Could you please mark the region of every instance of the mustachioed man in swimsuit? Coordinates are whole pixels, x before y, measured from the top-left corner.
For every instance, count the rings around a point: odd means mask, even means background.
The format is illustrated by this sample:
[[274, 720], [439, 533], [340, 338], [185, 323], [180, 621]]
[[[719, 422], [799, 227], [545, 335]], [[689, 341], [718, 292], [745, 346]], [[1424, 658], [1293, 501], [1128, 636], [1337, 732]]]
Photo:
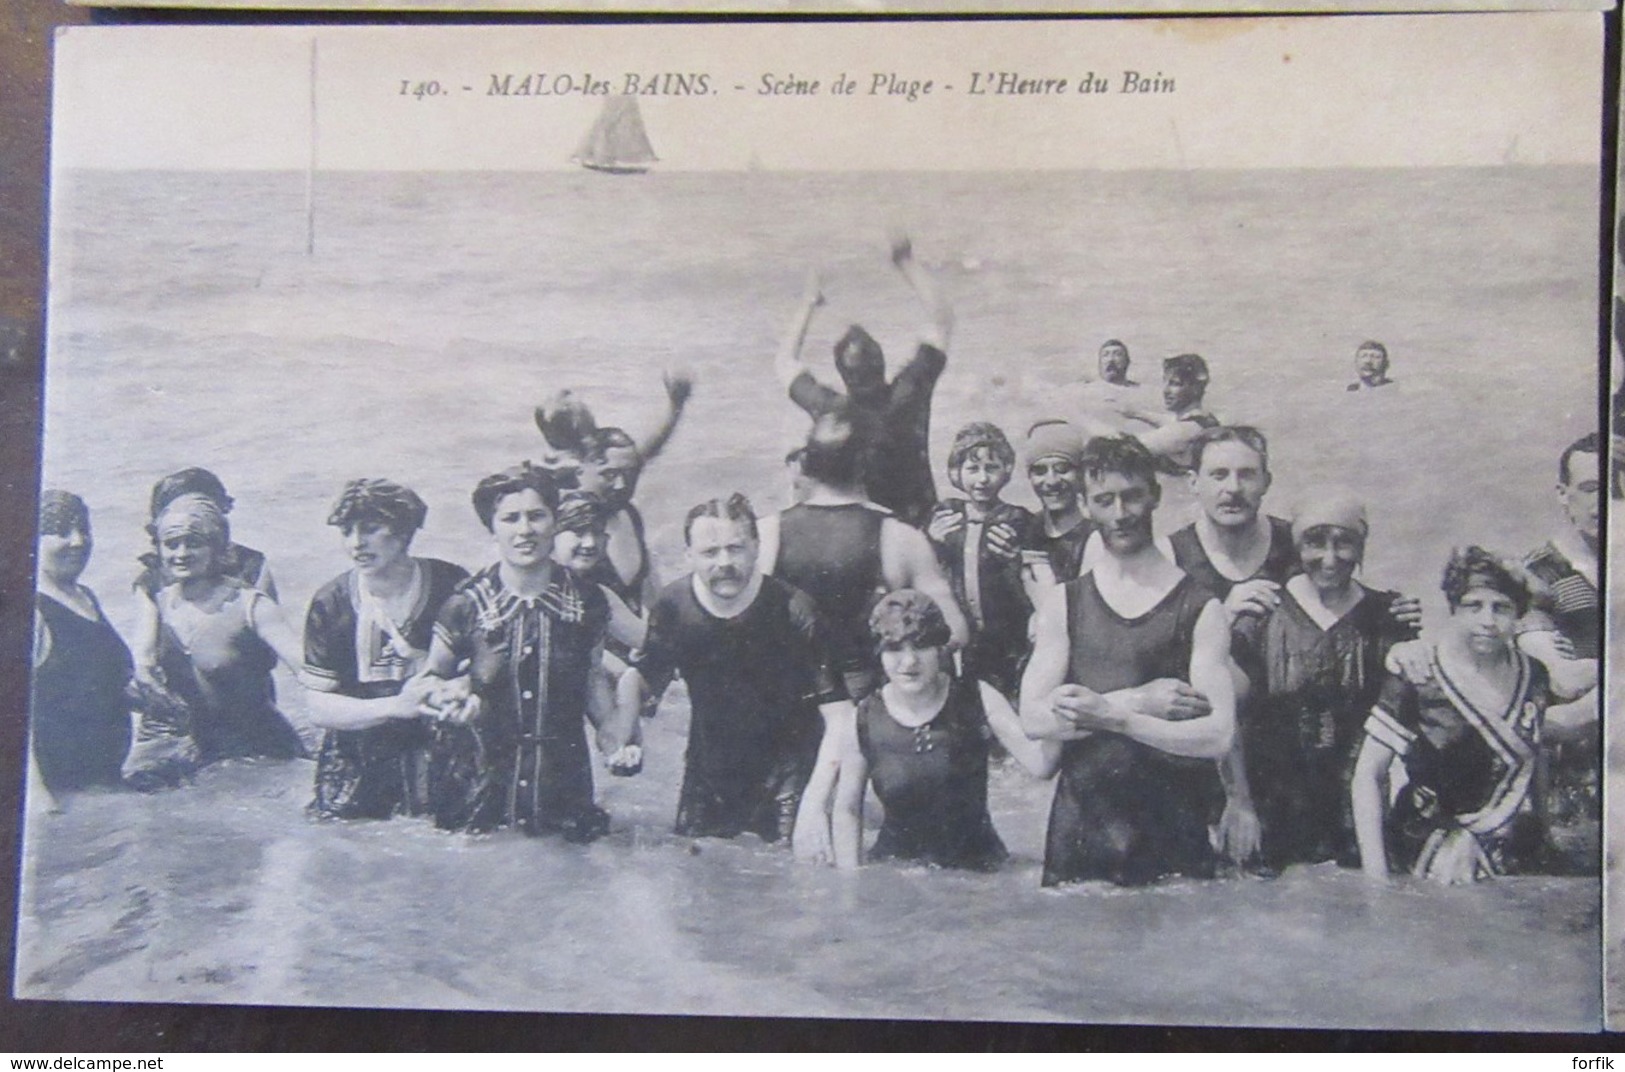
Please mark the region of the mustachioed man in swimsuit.
[[690, 509], [683, 528], [692, 572], [666, 586], [651, 609], [648, 637], [620, 685], [621, 721], [633, 724], [651, 694], [657, 699], [677, 674], [685, 680], [692, 710], [675, 827], [679, 835], [729, 837], [750, 831], [769, 843], [796, 834], [798, 850], [813, 856], [830, 853], [828, 818], [811, 817], [805, 827], [796, 825], [800, 800], [822, 748], [830, 757], [850, 725], [851, 711], [840, 676], [831, 663], [812, 600], [785, 582], [758, 572], [758, 524], [748, 501], [738, 494], [701, 503]]

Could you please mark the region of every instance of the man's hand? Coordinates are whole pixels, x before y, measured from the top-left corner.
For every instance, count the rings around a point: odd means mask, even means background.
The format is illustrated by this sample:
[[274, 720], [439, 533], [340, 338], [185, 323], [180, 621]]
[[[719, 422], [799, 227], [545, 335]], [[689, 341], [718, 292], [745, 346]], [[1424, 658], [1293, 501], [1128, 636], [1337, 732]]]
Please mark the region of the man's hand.
[[1081, 730], [1120, 732], [1124, 723], [1123, 714], [1102, 703], [1100, 697], [1079, 685], [1065, 684], [1056, 688], [1050, 695], [1050, 704], [1057, 717]]
[[663, 377], [664, 386], [671, 408], [680, 411], [686, 404], [692, 392], [694, 381], [692, 375], [686, 370], [667, 370]]
[[422, 712], [440, 720], [464, 725], [476, 718], [481, 710], [480, 697], [472, 689], [471, 679], [467, 674], [457, 678], [439, 681], [432, 688], [426, 698], [426, 709]]
[[1232, 623], [1238, 618], [1247, 615], [1268, 617], [1280, 602], [1280, 585], [1263, 577], [1235, 584], [1223, 604], [1225, 612]]
[[1422, 606], [1419, 598], [1402, 594], [1397, 594], [1390, 606], [1390, 616], [1394, 622], [1408, 630], [1413, 637], [1419, 633], [1422, 625]]
[[1125, 698], [1128, 709], [1134, 713], [1165, 721], [1181, 721], [1208, 716], [1212, 710], [1210, 703], [1202, 693], [1187, 683], [1176, 679], [1158, 679], [1129, 691]]
[[959, 512], [949, 509], [938, 509], [933, 512], [926, 533], [929, 539], [936, 543], [945, 543], [953, 534], [962, 530], [965, 524], [964, 516]]
[[996, 558], [1007, 561], [1013, 560], [1019, 557], [1022, 549], [1019, 544], [1017, 533], [1011, 524], [1001, 522], [987, 528], [987, 548]]
[[1214, 848], [1221, 856], [1238, 865], [1243, 865], [1256, 857], [1261, 850], [1261, 825], [1251, 804], [1228, 799], [1226, 805], [1214, 834]]
[[1385, 668], [1391, 673], [1401, 677], [1413, 686], [1424, 686], [1432, 680], [1431, 653], [1429, 645], [1419, 639], [1406, 641], [1395, 645], [1389, 650], [1385, 660]]

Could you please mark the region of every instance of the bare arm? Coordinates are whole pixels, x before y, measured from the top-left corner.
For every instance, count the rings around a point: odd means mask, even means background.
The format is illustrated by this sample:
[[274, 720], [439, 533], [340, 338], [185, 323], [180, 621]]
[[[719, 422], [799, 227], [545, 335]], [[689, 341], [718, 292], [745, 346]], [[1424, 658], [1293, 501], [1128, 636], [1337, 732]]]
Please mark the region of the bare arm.
[[1368, 877], [1386, 880], [1389, 874], [1383, 826], [1389, 767], [1396, 754], [1390, 748], [1368, 735], [1362, 743], [1351, 782], [1351, 802], [1362, 871]]
[[913, 588], [930, 597], [942, 612], [950, 631], [954, 649], [963, 648], [969, 640], [969, 628], [952, 590], [951, 584], [928, 539], [922, 532], [889, 517], [882, 524], [881, 541], [882, 575], [889, 589]]
[[661, 423], [638, 447], [641, 460], [646, 464], [654, 459], [663, 449], [676, 429], [692, 391], [693, 383], [692, 377], [687, 372], [668, 372], [664, 376], [664, 383], [669, 405]]
[[268, 563], [263, 563], [259, 576], [255, 583], [254, 587], [274, 601], [279, 602], [278, 590], [275, 581]]
[[401, 692], [393, 697], [362, 698], [342, 695], [330, 690], [337, 684], [307, 676], [301, 679], [310, 691], [307, 697], [307, 706], [310, 723], [326, 729], [343, 730], [358, 730], [370, 728], [395, 719], [410, 719], [418, 716], [427, 692], [427, 683], [421, 678], [413, 678], [405, 683]]
[[868, 780], [867, 766], [857, 742], [854, 717], [849, 739], [844, 743], [834, 795], [831, 820], [831, 834], [834, 866], [843, 869], [857, 868], [862, 863], [862, 811]]
[[1030, 774], [1042, 779], [1052, 777], [1058, 768], [1060, 757], [1060, 746], [1057, 741], [1035, 740], [1027, 736], [1017, 713], [1003, 695], [986, 683], [979, 683], [980, 692], [988, 722], [996, 737], [1007, 750]]
[[1234, 686], [1228, 668], [1230, 636], [1224, 613], [1217, 601], [1212, 601], [1203, 610], [1195, 626], [1189, 676], [1191, 685], [1206, 698], [1212, 709], [1207, 715], [1176, 721], [1170, 721], [1135, 712], [1124, 721], [1122, 732], [1133, 739], [1169, 754], [1199, 758], [1220, 758], [1228, 752], [1233, 742], [1235, 725]]
[[1082, 735], [1074, 724], [1058, 715], [1052, 696], [1064, 683], [1070, 656], [1066, 623], [1066, 602], [1063, 588], [1056, 587], [1043, 594], [1034, 615], [1034, 646], [1020, 684], [1018, 699], [1019, 721], [1024, 734], [1032, 739], [1055, 740], [1073, 739]]
[[1203, 431], [1202, 427], [1194, 421], [1169, 420], [1162, 426], [1137, 436], [1141, 443], [1154, 454], [1171, 457], [1186, 450]]
[[927, 313], [927, 321], [921, 331], [920, 341], [946, 353], [954, 322], [952, 310], [931, 274], [914, 258], [911, 240], [906, 234], [897, 233], [891, 236], [891, 257], [894, 265], [908, 283]]
[[268, 597], [254, 598], [249, 608], [248, 621], [254, 632], [274, 651], [278, 658], [299, 676], [302, 683], [306, 680], [304, 670], [304, 653], [302, 641], [289, 622], [280, 605]]
[[816, 309], [825, 302], [819, 275], [815, 270], [808, 274], [804, 296], [787, 330], [775, 359], [775, 372], [786, 391], [801, 373], [808, 371], [801, 355], [810, 323]]
[[160, 616], [155, 600], [143, 589], [137, 589], [137, 619], [131, 639], [131, 646], [136, 678], [151, 681], [157, 668], [160, 628]]
[[835, 862], [830, 813], [844, 762], [856, 748], [856, 726], [855, 709], [849, 701], [820, 705], [824, 729], [813, 770], [800, 800], [792, 837], [792, 845], [796, 858], [821, 862]]
[[1549, 674], [1552, 694], [1561, 701], [1573, 701], [1598, 686], [1599, 660], [1573, 658], [1558, 647], [1559, 634], [1554, 630], [1540, 630], [1521, 633], [1518, 638], [1518, 645], [1521, 650], [1544, 665]]

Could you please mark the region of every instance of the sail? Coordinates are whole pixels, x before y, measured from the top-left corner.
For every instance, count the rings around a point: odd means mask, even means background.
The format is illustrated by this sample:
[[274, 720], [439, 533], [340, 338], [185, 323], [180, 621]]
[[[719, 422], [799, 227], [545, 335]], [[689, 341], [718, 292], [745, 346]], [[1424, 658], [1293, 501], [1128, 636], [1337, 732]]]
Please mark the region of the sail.
[[628, 96], [615, 96], [606, 100], [603, 109], [577, 149], [572, 159], [583, 166], [603, 170], [641, 171], [658, 159], [647, 136], [636, 98]]

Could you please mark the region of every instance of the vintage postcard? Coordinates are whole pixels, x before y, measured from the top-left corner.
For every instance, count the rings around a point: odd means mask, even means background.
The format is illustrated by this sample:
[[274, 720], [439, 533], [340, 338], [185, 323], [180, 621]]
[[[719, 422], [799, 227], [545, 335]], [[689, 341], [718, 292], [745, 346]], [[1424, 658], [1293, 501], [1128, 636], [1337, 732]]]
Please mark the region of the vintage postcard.
[[1596, 516], [1558, 475], [1596, 466], [1603, 15], [1556, 12], [1345, 19], [519, 27], [106, 27], [63, 31], [57, 47], [38, 615], [15, 994], [24, 999], [1365, 1028], [1593, 1030], [1601, 1023], [1600, 827], [1595, 748], [1596, 633], [1567, 635], [1595, 564]]

